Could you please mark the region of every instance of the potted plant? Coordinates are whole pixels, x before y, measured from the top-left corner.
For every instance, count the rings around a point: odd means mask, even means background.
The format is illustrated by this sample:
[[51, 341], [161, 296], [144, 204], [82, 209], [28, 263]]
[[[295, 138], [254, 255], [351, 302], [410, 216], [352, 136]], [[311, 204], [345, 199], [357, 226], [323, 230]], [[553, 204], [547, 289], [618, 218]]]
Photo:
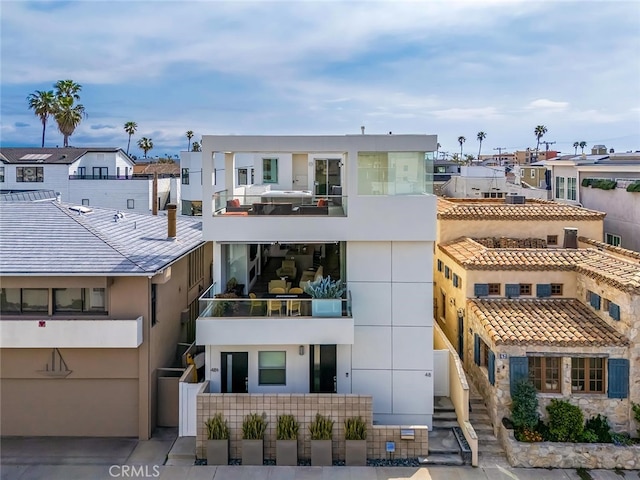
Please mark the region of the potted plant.
[[345, 464], [348, 466], [366, 466], [367, 443], [366, 445], [367, 428], [366, 424], [361, 417], [346, 418], [344, 423], [345, 431]]
[[239, 302], [234, 300], [223, 300], [226, 299], [236, 299], [239, 297], [234, 293], [220, 293], [215, 295], [215, 305], [212, 313], [214, 317], [233, 316], [234, 312], [238, 309]]
[[226, 285], [226, 289], [225, 293], [234, 293], [239, 297], [243, 295], [244, 293], [244, 289], [245, 285], [244, 284], [240, 284], [238, 283], [236, 277], [232, 277], [227, 281]]
[[296, 466], [298, 462], [297, 451], [297, 441], [299, 428], [299, 424], [295, 419], [293, 415], [286, 414], [278, 416], [276, 432], [277, 437], [276, 444], [276, 464], [279, 466]]
[[207, 430], [208, 438], [206, 446], [207, 465], [227, 465], [229, 460], [229, 428], [221, 413], [216, 413], [213, 417], [209, 418], [205, 423]]
[[330, 275], [326, 277], [321, 277], [314, 281], [307, 282], [304, 287], [304, 291], [312, 297], [312, 316], [331, 317], [338, 317], [342, 315], [342, 296], [347, 289], [341, 280], [332, 280]]
[[243, 435], [242, 440], [242, 465], [263, 465], [264, 453], [264, 435], [267, 427], [266, 414], [261, 414], [253, 413], [246, 416], [243, 421], [242, 431]]
[[309, 425], [309, 429], [311, 440], [311, 462], [312, 466], [332, 466], [332, 432], [334, 421], [329, 418], [317, 413], [315, 418]]

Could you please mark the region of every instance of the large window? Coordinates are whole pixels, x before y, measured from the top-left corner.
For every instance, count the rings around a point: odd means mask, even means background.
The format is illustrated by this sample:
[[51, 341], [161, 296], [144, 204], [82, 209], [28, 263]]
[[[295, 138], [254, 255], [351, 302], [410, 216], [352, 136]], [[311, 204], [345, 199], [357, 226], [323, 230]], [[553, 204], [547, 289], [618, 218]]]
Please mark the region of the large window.
[[595, 358], [571, 358], [571, 384], [572, 392], [591, 393], [604, 393], [605, 385], [605, 358], [593, 357]]
[[189, 185], [189, 169], [187, 168], [182, 168], [181, 171], [181, 184], [185, 185]]
[[278, 183], [278, 159], [274, 158], [262, 158], [263, 168], [263, 183], [273, 184]]
[[4, 166], [0, 166], [0, 183], [4, 183], [5, 181], [5, 170]]
[[0, 291], [0, 313], [4, 314], [21, 313], [21, 290], [17, 288], [2, 288]]
[[259, 351], [259, 363], [258, 367], [259, 373], [259, 385], [286, 385], [286, 352], [282, 351]]
[[23, 289], [15, 288], [2, 288], [0, 291], [0, 313], [5, 314], [36, 313], [48, 313], [49, 301], [49, 289], [37, 289], [27, 288]]
[[621, 237], [618, 235], [614, 234], [606, 233], [605, 238], [606, 243], [610, 245], [615, 246], [617, 247], [621, 245]]
[[44, 182], [44, 174], [43, 167], [16, 167], [16, 182]]
[[563, 177], [556, 177], [556, 185], [555, 198], [562, 199], [566, 198], [565, 197], [565, 178]]
[[561, 357], [529, 357], [528, 364], [529, 378], [539, 392], [559, 393], [561, 390]]
[[567, 199], [570, 200], [576, 200], [576, 178], [574, 177], [568, 177], [567, 180]]
[[54, 313], [71, 313], [94, 312], [104, 312], [106, 303], [105, 300], [105, 288], [67, 288], [63, 289], [53, 289], [54, 305]]
[[239, 168], [237, 175], [238, 179], [237, 181], [238, 185], [249, 185], [254, 183], [254, 168]]
[[93, 167], [92, 170], [94, 179], [104, 179], [108, 178], [108, 168], [106, 167]]
[[432, 193], [432, 182], [433, 162], [431, 153], [419, 152], [359, 152], [357, 161], [358, 171], [358, 195], [404, 195], [428, 193]]

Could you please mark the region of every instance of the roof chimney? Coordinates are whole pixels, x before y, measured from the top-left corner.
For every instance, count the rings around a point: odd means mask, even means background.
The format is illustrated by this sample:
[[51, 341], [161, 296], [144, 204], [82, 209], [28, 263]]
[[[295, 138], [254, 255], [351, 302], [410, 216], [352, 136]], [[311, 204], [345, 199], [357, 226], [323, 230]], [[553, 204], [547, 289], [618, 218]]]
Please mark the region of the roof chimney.
[[158, 212], [158, 177], [157, 172], [154, 172], [153, 180], [152, 185], [152, 198], [153, 202], [152, 205], [152, 214], [157, 216]]
[[563, 248], [568, 249], [577, 249], [578, 247], [577, 243], [578, 229], [570, 227], [564, 227], [564, 235]]
[[361, 127], [361, 132], [363, 136], [365, 133], [365, 126], [361, 126], [360, 129]]
[[177, 206], [174, 204], [167, 204], [167, 216], [168, 220], [167, 227], [167, 237], [170, 239], [176, 239], [176, 232], [177, 228], [176, 224], [177, 214]]

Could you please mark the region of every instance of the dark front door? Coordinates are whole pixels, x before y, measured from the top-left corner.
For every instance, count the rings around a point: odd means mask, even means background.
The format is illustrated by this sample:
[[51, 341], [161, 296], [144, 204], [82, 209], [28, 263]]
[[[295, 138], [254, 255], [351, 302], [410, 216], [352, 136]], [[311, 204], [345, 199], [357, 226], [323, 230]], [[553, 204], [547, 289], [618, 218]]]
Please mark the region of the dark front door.
[[458, 353], [460, 357], [460, 358], [464, 359], [464, 323], [463, 318], [462, 316], [458, 316]]
[[248, 393], [248, 352], [221, 352], [221, 393]]
[[337, 372], [336, 345], [310, 345], [310, 393], [337, 393]]

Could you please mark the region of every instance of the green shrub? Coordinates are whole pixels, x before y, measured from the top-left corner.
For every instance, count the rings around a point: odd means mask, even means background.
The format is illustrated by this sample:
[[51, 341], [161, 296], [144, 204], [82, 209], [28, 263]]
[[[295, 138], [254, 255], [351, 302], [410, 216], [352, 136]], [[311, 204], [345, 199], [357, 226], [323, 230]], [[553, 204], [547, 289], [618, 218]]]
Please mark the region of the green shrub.
[[562, 442], [580, 442], [584, 428], [584, 418], [580, 408], [566, 401], [562, 400], [552, 399], [550, 404], [546, 408], [549, 414], [549, 432], [551, 440]]
[[596, 433], [590, 430], [584, 430], [581, 436], [580, 441], [580, 442], [587, 443], [595, 443], [599, 442], [598, 437]]
[[634, 418], [636, 423], [638, 436], [640, 437], [640, 404], [637, 404], [632, 402], [632, 409], [634, 414]]
[[629, 435], [625, 433], [613, 433], [611, 434], [612, 442], [617, 446], [629, 446], [634, 444], [633, 438], [632, 440]]
[[209, 440], [224, 440], [229, 439], [229, 428], [226, 420], [223, 419], [222, 413], [216, 413], [213, 417], [209, 418], [205, 423], [207, 430]]
[[593, 417], [592, 417], [586, 421], [584, 429], [583, 436], [590, 432], [596, 436], [596, 440], [588, 443], [600, 442], [601, 443], [611, 443], [611, 429], [607, 417], [599, 414]]
[[340, 279], [336, 281], [331, 279], [331, 275], [326, 277], [322, 277], [315, 281], [308, 281], [303, 288], [305, 293], [309, 294], [312, 298], [319, 299], [340, 299], [346, 290], [346, 287]]
[[258, 440], [263, 439], [268, 423], [266, 420], [266, 415], [264, 412], [261, 416], [255, 412], [244, 417], [242, 428], [243, 436], [242, 438], [248, 440]]
[[537, 392], [533, 384], [526, 380], [522, 380], [516, 384], [512, 398], [512, 405], [511, 407], [513, 424], [516, 430], [527, 428], [534, 431], [539, 421]]
[[296, 440], [298, 436], [299, 427], [299, 423], [295, 419], [293, 415], [286, 414], [284, 415], [278, 416], [276, 433], [277, 435], [277, 440]]
[[311, 440], [332, 440], [332, 432], [334, 421], [327, 417], [322, 416], [320, 413], [317, 413], [315, 418], [309, 425], [309, 429]]
[[582, 187], [586, 187], [590, 186], [593, 180], [594, 179], [587, 178], [583, 178], [581, 185]]
[[345, 440], [366, 440], [367, 434], [367, 429], [366, 424], [361, 417], [353, 417], [345, 419], [344, 423], [345, 429]]
[[626, 191], [629, 192], [640, 192], [640, 182], [636, 182], [627, 186]]
[[611, 190], [617, 187], [617, 183], [615, 180], [605, 179], [598, 179], [596, 180], [592, 180], [591, 184], [589, 185], [593, 188], [596, 188], [604, 190]]

